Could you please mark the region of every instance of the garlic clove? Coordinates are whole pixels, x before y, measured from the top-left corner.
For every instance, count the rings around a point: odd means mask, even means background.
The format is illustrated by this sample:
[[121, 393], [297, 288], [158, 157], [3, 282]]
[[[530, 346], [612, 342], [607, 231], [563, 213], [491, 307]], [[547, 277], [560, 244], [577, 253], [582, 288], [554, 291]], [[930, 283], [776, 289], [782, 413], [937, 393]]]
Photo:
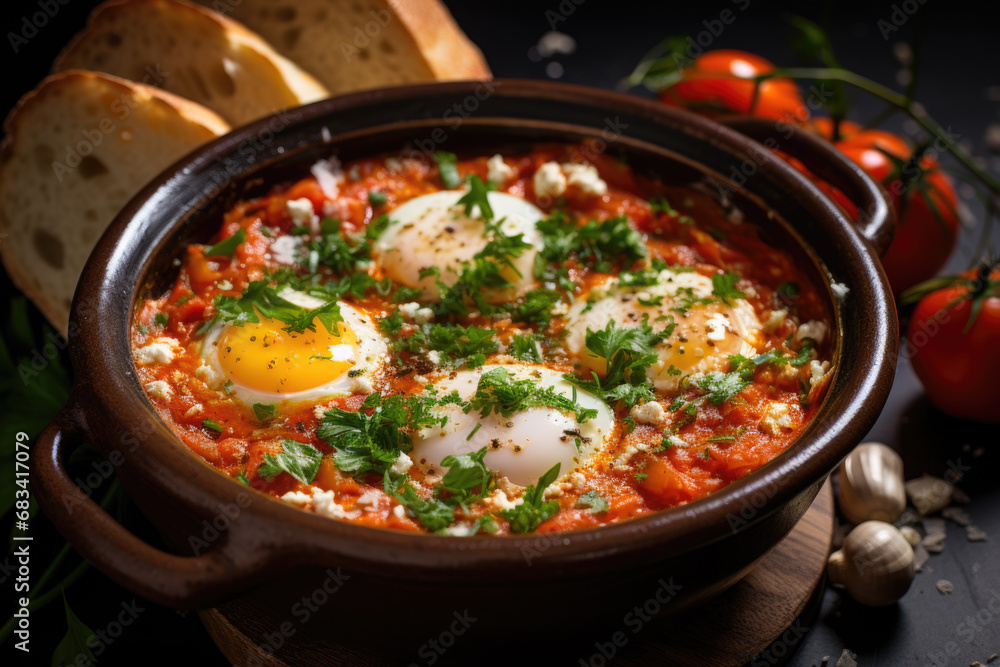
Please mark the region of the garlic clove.
[[882, 606], [894, 603], [906, 593], [914, 579], [914, 551], [900, 531], [890, 524], [879, 521], [866, 521], [855, 528], [846, 538], [842, 549], [832, 554], [828, 561], [828, 574], [831, 582], [845, 587], [852, 598], [867, 606]]
[[905, 490], [914, 506], [921, 515], [928, 515], [946, 508], [951, 501], [954, 487], [944, 480], [926, 474], [921, 477], [910, 480], [905, 483]]
[[853, 523], [875, 520], [891, 523], [897, 520], [906, 507], [906, 492], [904, 487], [903, 464], [901, 457], [893, 450], [882, 443], [868, 442], [857, 446], [841, 463], [839, 481], [839, 506], [845, 517]]

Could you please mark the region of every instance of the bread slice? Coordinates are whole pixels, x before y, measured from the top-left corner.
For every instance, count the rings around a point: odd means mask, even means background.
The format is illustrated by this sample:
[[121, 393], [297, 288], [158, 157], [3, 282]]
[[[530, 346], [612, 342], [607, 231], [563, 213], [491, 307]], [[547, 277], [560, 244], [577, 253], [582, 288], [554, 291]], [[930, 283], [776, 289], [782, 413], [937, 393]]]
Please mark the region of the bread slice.
[[334, 94], [390, 85], [440, 80], [489, 79], [492, 75], [479, 49], [466, 37], [442, 3], [437, 0], [197, 0], [202, 4], [228, 14], [263, 36], [280, 52], [314, 75]]
[[23, 97], [4, 122], [5, 137], [0, 147], [0, 256], [14, 283], [30, 297], [57, 330], [66, 335], [70, 303], [82, 268], [101, 234], [120, 209], [155, 175], [192, 149], [229, 131], [228, 123], [207, 108], [156, 88], [100, 73], [74, 70], [50, 76]]
[[56, 59], [53, 70], [84, 69], [100, 71], [165, 89], [208, 107], [234, 125], [240, 125], [278, 110], [326, 98], [330, 94], [318, 81], [272, 49], [263, 39], [240, 24], [217, 13], [183, 0], [112, 0], [101, 5], [91, 14], [86, 29], [77, 35]]

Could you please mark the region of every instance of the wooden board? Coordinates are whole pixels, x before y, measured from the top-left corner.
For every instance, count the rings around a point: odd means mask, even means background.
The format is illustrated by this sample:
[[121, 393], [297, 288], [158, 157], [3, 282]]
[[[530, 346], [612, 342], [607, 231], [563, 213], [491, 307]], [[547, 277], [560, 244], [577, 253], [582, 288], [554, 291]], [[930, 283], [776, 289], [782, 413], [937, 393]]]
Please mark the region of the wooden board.
[[[554, 637], [552, 646], [565, 660], [546, 658], [546, 664], [589, 665], [615, 665], [741, 666], [756, 658], [755, 663], [780, 666], [792, 655], [810, 625], [812, 612], [819, 597], [834, 528], [834, 505], [832, 485], [828, 480], [812, 505], [791, 533], [745, 578], [725, 592], [701, 606], [676, 615], [651, 620], [641, 631], [625, 632], [622, 626], [587, 631], [581, 638]], [[304, 636], [292, 636], [272, 653], [259, 648], [261, 634], [276, 627], [274, 621], [249, 613], [249, 608], [231, 603], [221, 608], [198, 611], [202, 622], [227, 659], [235, 665], [260, 665], [270, 667], [291, 667], [301, 665], [361, 665], [388, 664], [387, 658], [382, 654], [361, 655], [336, 643], [336, 628], [329, 628], [324, 641]], [[490, 647], [468, 636], [462, 645], [441, 655], [433, 652], [434, 664], [494, 664]], [[524, 656], [539, 657], [540, 648], [533, 641], [523, 645]], [[414, 664], [432, 664], [416, 655]], [[386, 626], [382, 624], [381, 641], [387, 641]], [[420, 622], [409, 614], [404, 622]], [[516, 627], [508, 641], [517, 641]], [[388, 607], [381, 607], [381, 613], [388, 613]], [[526, 604], [527, 616], [532, 605]]]

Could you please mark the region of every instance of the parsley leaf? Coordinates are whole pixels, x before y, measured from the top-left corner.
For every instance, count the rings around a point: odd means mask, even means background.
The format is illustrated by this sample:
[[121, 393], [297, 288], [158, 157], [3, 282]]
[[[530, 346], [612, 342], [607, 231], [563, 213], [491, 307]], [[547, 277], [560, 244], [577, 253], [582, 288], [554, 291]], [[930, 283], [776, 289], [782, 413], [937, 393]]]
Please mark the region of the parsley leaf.
[[273, 417], [276, 413], [276, 406], [272, 404], [255, 403], [252, 407], [257, 420], [262, 422]]
[[588, 491], [580, 496], [575, 505], [578, 508], [589, 508], [592, 513], [597, 514], [608, 511], [609, 506], [607, 499], [595, 491]]
[[588, 391], [599, 396], [612, 405], [621, 400], [627, 408], [651, 396], [652, 384], [646, 373], [647, 369], [657, 362], [658, 358], [654, 351], [655, 346], [670, 336], [676, 324], [670, 321], [661, 332], [655, 332], [649, 324], [648, 316], [644, 316], [639, 325], [633, 328], [619, 327], [613, 320], [609, 321], [605, 329], [594, 331], [587, 329], [585, 340], [586, 347], [594, 355], [606, 360], [606, 371], [602, 379], [595, 374], [592, 379], [583, 379], [574, 375], [564, 376], [567, 380]]
[[314, 309], [308, 309], [297, 305], [279, 296], [277, 290], [269, 285], [270, 280], [266, 278], [249, 283], [239, 298], [220, 294], [215, 300], [216, 315], [198, 330], [199, 335], [205, 332], [217, 322], [231, 323], [241, 327], [246, 322], [255, 323], [261, 322], [257, 312], [267, 318], [280, 321], [288, 325], [282, 329], [288, 332], [303, 333], [307, 330], [312, 331], [316, 329], [315, 320], [319, 320], [330, 333], [337, 334], [336, 323], [343, 321], [338, 304], [332, 301]]
[[438, 163], [440, 178], [447, 189], [455, 189], [459, 187], [462, 182], [457, 169], [457, 156], [453, 153], [442, 151], [438, 151], [432, 154], [432, 158]]
[[733, 299], [744, 298], [746, 295], [740, 290], [735, 287], [736, 282], [741, 278], [738, 275], [730, 273], [712, 275], [713, 294], [726, 304], [731, 305]]
[[431, 531], [443, 530], [455, 521], [454, 507], [439, 499], [426, 499], [419, 496], [411, 484], [404, 483], [401, 492], [386, 471], [383, 478], [383, 490], [412, 511], [419, 522]]
[[266, 454], [263, 461], [257, 470], [257, 474], [267, 480], [272, 479], [282, 472], [286, 472], [299, 481], [305, 484], [311, 483], [317, 475], [323, 456], [321, 452], [311, 445], [291, 440], [285, 440], [282, 444], [282, 451], [277, 454]]
[[540, 363], [542, 359], [541, 341], [545, 338], [537, 334], [526, 334], [513, 336], [508, 347], [507, 352], [510, 356], [526, 361]]
[[469, 217], [473, 217], [473, 211], [477, 206], [479, 210], [479, 217], [486, 221], [490, 221], [494, 218], [494, 213], [488, 200], [488, 189], [481, 179], [475, 175], [470, 175], [468, 181], [470, 190], [456, 202], [456, 205], [463, 205], [465, 215]]
[[648, 251], [640, 233], [631, 227], [626, 216], [617, 216], [600, 222], [593, 220], [579, 227], [573, 220], [560, 212], [536, 223], [536, 227], [543, 237], [543, 246], [536, 256], [535, 265], [535, 276], [543, 281], [557, 283], [560, 288], [568, 290], [573, 288], [573, 283], [564, 264], [571, 259], [586, 267], [601, 273], [609, 273], [614, 265], [619, 264], [624, 267], [631, 267], [636, 261], [646, 258]]
[[529, 486], [522, 496], [523, 502], [511, 509], [502, 511], [501, 515], [509, 521], [512, 533], [524, 533], [533, 532], [544, 521], [555, 515], [559, 509], [559, 504], [556, 500], [544, 501], [544, 490], [558, 478], [560, 464], [558, 463], [541, 477], [536, 485]]
[[233, 257], [237, 247], [246, 240], [246, 231], [241, 227], [236, 233], [229, 237], [204, 250], [204, 255], [208, 257], [218, 256]]
[[476, 452], [457, 456], [449, 455], [442, 460], [442, 465], [449, 467], [441, 482], [443, 488], [451, 494], [447, 501], [465, 504], [485, 497], [489, 492], [493, 474], [485, 465], [484, 458], [488, 451], [485, 446]]
[[368, 192], [367, 198], [369, 203], [374, 207], [379, 207], [384, 205], [387, 201], [387, 197], [382, 191], [373, 190]]

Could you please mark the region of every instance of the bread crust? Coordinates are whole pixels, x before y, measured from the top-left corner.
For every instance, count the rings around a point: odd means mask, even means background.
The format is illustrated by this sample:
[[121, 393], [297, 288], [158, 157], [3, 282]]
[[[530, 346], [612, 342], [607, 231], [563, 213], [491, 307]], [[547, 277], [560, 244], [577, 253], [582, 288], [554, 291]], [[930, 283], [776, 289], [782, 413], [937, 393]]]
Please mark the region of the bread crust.
[[[24, 136], [25, 126], [36, 113], [44, 113], [51, 104], [63, 104], [66, 97], [79, 96], [101, 107], [109, 98], [127, 94], [144, 106], [149, 117], [169, 115], [182, 119], [205, 136], [204, 142], [229, 132], [230, 127], [221, 117], [203, 106], [162, 90], [103, 73], [80, 70], [70, 70], [48, 76], [33, 90], [25, 94], [3, 122], [5, 136], [0, 147], [0, 258], [13, 283], [34, 302], [53, 327], [63, 335], [67, 335], [69, 312], [66, 300], [70, 295], [49, 293], [40, 288], [36, 273], [44, 268], [38, 259], [18, 256], [6, 241], [12, 224], [7, 209], [7, 190], [13, 169], [29, 169], [28, 158], [20, 148], [20, 142], [30, 142], [32, 138]], [[79, 217], [83, 212], [69, 210], [64, 225], [81, 224]], [[142, 186], [127, 194], [130, 199]], [[161, 165], [164, 169], [172, 159]]]

